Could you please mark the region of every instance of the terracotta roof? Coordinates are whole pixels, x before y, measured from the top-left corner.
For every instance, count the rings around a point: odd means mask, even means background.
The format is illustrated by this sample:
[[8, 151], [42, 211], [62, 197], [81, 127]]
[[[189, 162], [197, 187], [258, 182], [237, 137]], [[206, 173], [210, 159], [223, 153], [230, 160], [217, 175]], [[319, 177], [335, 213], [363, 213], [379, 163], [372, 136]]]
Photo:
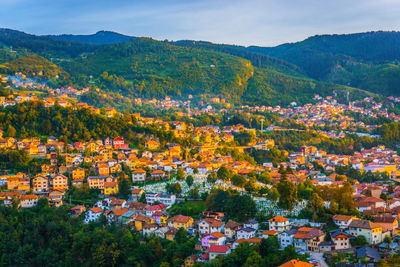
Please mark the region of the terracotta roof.
[[91, 208], [90, 210], [95, 213], [99, 213], [104, 211], [99, 207], [93, 207], [95, 208]]
[[113, 214], [118, 217], [124, 214], [129, 211], [127, 208], [123, 208], [121, 209], [115, 209], [111, 212], [115, 213]]
[[214, 237], [221, 238], [225, 236], [225, 235], [219, 232], [214, 232], [209, 235], [211, 235], [216, 236]]
[[261, 240], [263, 239], [254, 237], [249, 239], [244, 239], [244, 238], [236, 240], [235, 242], [239, 243], [240, 244], [246, 242], [255, 244], [253, 243], [261, 243]]
[[226, 253], [228, 251], [229, 247], [224, 245], [211, 245], [209, 249], [209, 253]]
[[354, 220], [350, 223], [349, 227], [357, 228], [368, 229], [380, 228], [381, 226], [377, 224], [367, 220]]
[[290, 220], [286, 218], [281, 216], [275, 216], [275, 217], [267, 221], [272, 222], [285, 222]]
[[192, 218], [189, 216], [188, 216], [179, 215], [175, 216], [169, 219], [168, 221], [171, 221], [179, 223], [185, 223], [185, 224]]
[[132, 172], [133, 173], [145, 173], [147, 172], [142, 169], [138, 169]]
[[289, 261], [279, 266], [280, 267], [312, 267], [313, 265], [309, 263], [297, 260], [293, 260]]
[[261, 234], [263, 235], [275, 236], [278, 232], [273, 230], [272, 230], [268, 230], [270, 231], [266, 231]]
[[132, 190], [132, 194], [139, 194], [143, 192], [145, 190], [138, 188]]
[[351, 220], [354, 216], [350, 216], [337, 214], [338, 215], [335, 215], [331, 218], [337, 221], [347, 221]]
[[20, 200], [26, 200], [33, 199], [37, 199], [39, 198], [35, 195], [21, 195], [20, 198]]
[[230, 220], [226, 223], [225, 228], [225, 229], [229, 229], [236, 228], [240, 226], [241, 226], [241, 224], [237, 222]]

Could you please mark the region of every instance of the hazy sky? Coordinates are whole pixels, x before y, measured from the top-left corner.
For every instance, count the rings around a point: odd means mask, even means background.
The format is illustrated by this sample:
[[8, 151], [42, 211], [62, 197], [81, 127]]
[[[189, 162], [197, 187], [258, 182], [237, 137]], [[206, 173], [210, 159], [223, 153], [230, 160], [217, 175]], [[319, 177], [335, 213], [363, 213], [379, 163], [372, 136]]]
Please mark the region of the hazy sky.
[[219, 43], [272, 46], [286, 42], [298, 41], [315, 34], [336, 33], [349, 33], [376, 30], [400, 30], [400, 0], [244, 0], [240, 1], [232, 0], [129, 0], [0, 0], [0, 27], [16, 29], [35, 34], [58, 34], [62, 33], [83, 34], [89, 34], [101, 30], [109, 30], [135, 36], [148, 36], [158, 39], [178, 40], [183, 39], [206, 40]]

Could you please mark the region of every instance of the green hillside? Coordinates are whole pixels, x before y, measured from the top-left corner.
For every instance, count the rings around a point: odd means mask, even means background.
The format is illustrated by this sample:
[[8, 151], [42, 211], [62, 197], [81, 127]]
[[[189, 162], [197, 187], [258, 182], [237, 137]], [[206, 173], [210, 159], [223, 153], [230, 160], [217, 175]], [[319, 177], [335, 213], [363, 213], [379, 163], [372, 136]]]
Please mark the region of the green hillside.
[[[42, 79], [51, 79], [53, 85], [62, 86], [71, 85], [79, 87], [93, 86], [99, 88], [100, 92], [92, 102], [105, 103], [97, 98], [103, 93], [119, 98], [117, 102], [123, 104], [123, 97], [164, 97], [165, 95], [180, 96], [208, 94], [221, 96], [234, 103], [265, 104], [288, 104], [293, 101], [300, 104], [308, 102], [315, 93], [323, 95], [341, 94], [341, 91], [352, 91], [352, 94], [359, 97], [367, 95], [367, 92], [349, 87], [363, 85], [362, 81], [356, 81], [356, 70], [349, 71], [347, 64], [342, 74], [335, 78], [328, 70], [322, 75], [324, 79], [318, 80], [307, 74], [309, 70], [304, 64], [308, 64], [312, 68], [319, 64], [318, 71], [324, 71], [323, 64], [328, 64], [327, 70], [338, 65], [337, 56], [330, 59], [322, 51], [320, 58], [311, 52], [303, 65], [286, 59], [276, 58], [266, 55], [264, 50], [256, 51], [252, 48], [230, 45], [220, 45], [207, 42], [180, 41], [176, 42], [158, 41], [148, 38], [136, 38], [128, 42], [106, 44], [108, 35], [96, 35], [96, 41], [104, 44], [98, 45], [73, 41], [54, 39], [56, 37], [30, 35], [25, 33], [6, 29], [0, 29], [0, 44], [3, 49], [1, 72], [12, 73], [20, 71], [35, 77], [40, 71]], [[345, 59], [349, 58], [348, 62], [355, 62], [348, 55], [339, 57]], [[78, 36], [82, 39], [94, 37], [92, 36]], [[396, 76], [385, 72], [385, 76]], [[58, 75], [61, 79], [53, 80]], [[312, 57], [316, 57], [314, 62]]]
[[287, 61], [298, 66], [300, 68], [312, 78], [324, 81], [333, 82], [360, 88], [368, 91], [390, 95], [400, 95], [400, 78], [398, 75], [398, 63], [400, 59], [400, 32], [369, 32], [365, 33], [338, 35], [324, 35], [314, 36], [300, 42], [280, 45], [276, 47], [247, 47], [249, 51], [260, 53]]
[[28, 56], [22, 57], [0, 65], [0, 73], [13, 74], [17, 72], [21, 72], [29, 76], [41, 77], [47, 80], [54, 78], [65, 78], [68, 76], [60, 67], [56, 65], [44, 58], [37, 55], [33, 54]]
[[61, 65], [73, 76], [84, 75], [92, 75], [96, 79], [96, 85], [105, 90], [120, 90], [128, 95], [155, 96], [162, 96], [167, 94], [178, 95], [197, 94], [208, 93], [225, 95], [229, 97], [240, 97], [244, 93], [247, 80], [253, 74], [254, 68], [248, 60], [217, 52], [176, 46], [146, 38], [138, 38], [128, 43], [117, 44], [100, 49], [90, 56], [73, 61], [65, 62]]

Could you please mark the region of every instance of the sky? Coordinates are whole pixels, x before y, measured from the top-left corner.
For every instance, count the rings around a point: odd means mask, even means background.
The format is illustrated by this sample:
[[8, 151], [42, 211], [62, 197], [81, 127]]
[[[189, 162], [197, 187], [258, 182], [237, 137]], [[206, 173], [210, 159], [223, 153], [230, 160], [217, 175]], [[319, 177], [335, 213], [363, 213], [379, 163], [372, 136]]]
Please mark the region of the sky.
[[0, 0], [0, 28], [9, 28], [35, 34], [91, 34], [101, 30], [113, 31], [133, 36], [145, 36], [160, 40], [180, 40], [185, 39], [210, 41], [220, 43], [246, 45], [273, 46], [288, 42], [296, 42], [317, 34], [336, 34], [383, 30], [400, 30], [400, 0], [245, 0], [239, 1], [233, 0], [102, 0]]

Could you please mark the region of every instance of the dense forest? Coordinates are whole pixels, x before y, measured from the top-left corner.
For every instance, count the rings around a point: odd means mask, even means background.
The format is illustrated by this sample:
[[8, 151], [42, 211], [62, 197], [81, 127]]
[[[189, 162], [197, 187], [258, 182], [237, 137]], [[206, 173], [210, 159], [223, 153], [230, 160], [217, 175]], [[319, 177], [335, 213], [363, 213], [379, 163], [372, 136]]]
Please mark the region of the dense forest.
[[[46, 199], [40, 199], [37, 206], [31, 209], [17, 210], [16, 208], [0, 206], [0, 261], [1, 266], [9, 265], [18, 266], [24, 265], [29, 266], [161, 266], [181, 266], [186, 257], [195, 253], [194, 246], [198, 241], [198, 237], [188, 238], [185, 229], [178, 230], [174, 242], [156, 237], [145, 238], [126, 227], [115, 224], [108, 225], [104, 216], [96, 223], [84, 224], [81, 218], [69, 218], [67, 206], [56, 208], [50, 208]], [[278, 251], [279, 243], [277, 238], [263, 239], [259, 245], [252, 246], [246, 243], [240, 245], [225, 258], [220, 258], [202, 265], [207, 266], [276, 266], [294, 258], [299, 258], [304, 260], [304, 256], [297, 254], [294, 248], [290, 246], [283, 251]]]

